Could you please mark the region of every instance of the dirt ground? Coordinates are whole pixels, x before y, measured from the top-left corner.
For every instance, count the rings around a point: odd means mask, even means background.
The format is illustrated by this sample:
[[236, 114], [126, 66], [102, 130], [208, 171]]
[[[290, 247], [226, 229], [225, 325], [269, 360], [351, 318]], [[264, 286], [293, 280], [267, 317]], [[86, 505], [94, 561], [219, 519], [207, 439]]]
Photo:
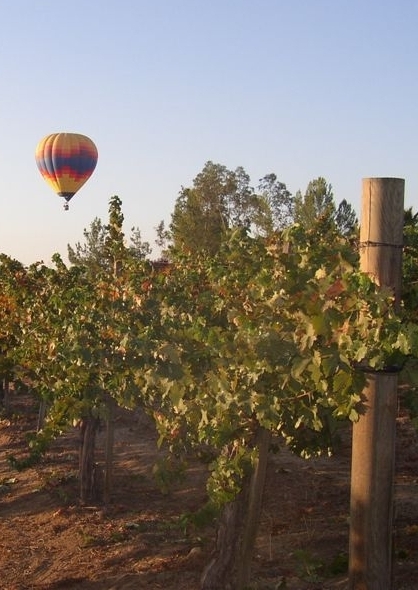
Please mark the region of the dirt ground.
[[[200, 577], [213, 547], [214, 528], [210, 525], [199, 527], [190, 523], [186, 515], [199, 509], [205, 502], [205, 465], [191, 463], [185, 478], [168, 493], [163, 493], [156, 483], [152, 468], [158, 458], [155, 432], [147, 417], [121, 410], [116, 422], [114, 488], [111, 507], [105, 512], [101, 505], [81, 506], [77, 500], [78, 437], [76, 429], [58, 441], [38, 466], [19, 472], [10, 467], [7, 456], [23, 457], [26, 447], [25, 434], [36, 427], [37, 414], [30, 397], [19, 393], [12, 397], [12, 413], [10, 417], [0, 416], [0, 589], [5, 590], [48, 590], [64, 588], [86, 590], [132, 590], [142, 588], [153, 590], [198, 590]], [[287, 589], [292, 590], [347, 589], [350, 463], [350, 430], [346, 429], [341, 446], [334, 457], [305, 461], [282, 449], [270, 458], [262, 517], [252, 569], [252, 589], [257, 590]], [[418, 437], [406, 415], [401, 414], [398, 419], [394, 566], [395, 588], [399, 590], [418, 589]], [[98, 460], [102, 462], [103, 432], [98, 440]]]

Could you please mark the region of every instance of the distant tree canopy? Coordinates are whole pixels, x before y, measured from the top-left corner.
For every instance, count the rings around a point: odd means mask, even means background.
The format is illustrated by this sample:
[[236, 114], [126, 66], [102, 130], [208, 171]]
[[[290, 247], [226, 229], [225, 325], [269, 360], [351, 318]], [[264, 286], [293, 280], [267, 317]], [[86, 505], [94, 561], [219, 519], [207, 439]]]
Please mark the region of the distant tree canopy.
[[193, 186], [189, 188], [183, 187], [176, 202], [171, 221], [170, 231], [173, 244], [178, 250], [197, 251], [205, 251], [213, 255], [217, 252], [227, 230], [233, 225], [248, 225], [253, 203], [252, 193], [249, 187], [249, 179], [242, 169], [238, 169], [234, 172], [221, 165], [208, 162], [201, 173], [197, 175], [193, 182]]
[[416, 302], [418, 301], [418, 213], [413, 214], [412, 207], [405, 211], [404, 229], [403, 274], [402, 297], [405, 306], [412, 319], [417, 320], [418, 314]]
[[250, 184], [250, 178], [243, 168], [239, 167], [233, 171], [222, 165], [209, 161], [195, 178], [192, 187], [182, 189], [176, 201], [169, 229], [169, 236], [174, 249], [180, 251], [204, 251], [210, 254], [218, 252], [220, 245], [232, 228], [245, 228], [257, 234], [268, 234], [277, 229], [285, 226], [291, 215], [292, 202], [285, 185], [277, 180], [276, 175], [270, 174], [261, 179], [257, 191]]
[[84, 243], [77, 242], [75, 246], [67, 245], [69, 263], [76, 265], [87, 266], [91, 272], [95, 273], [101, 270], [110, 271], [117, 271], [118, 262], [122, 259], [131, 258], [141, 261], [150, 255], [152, 251], [148, 242], [142, 240], [140, 230], [136, 227], [132, 227], [129, 245], [126, 244], [123, 228], [124, 217], [122, 211], [122, 202], [117, 195], [110, 198], [109, 209], [109, 223], [104, 225], [97, 216], [92, 222], [89, 229], [84, 229], [83, 234], [85, 239]]
[[74, 249], [71, 245], [67, 244], [68, 258], [71, 264], [88, 265], [93, 268], [95, 267], [102, 268], [105, 263], [105, 256], [104, 258], [106, 235], [106, 231], [105, 227], [100, 219], [97, 216], [91, 223], [89, 229], [84, 229], [83, 233], [84, 237], [84, 243], [78, 242], [76, 243]]
[[[358, 220], [352, 207], [345, 199], [337, 206], [331, 185], [322, 177], [312, 180], [303, 194], [300, 190], [293, 196], [282, 181], [273, 173], [266, 174], [255, 188], [251, 185], [250, 177], [241, 166], [232, 171], [223, 165], [208, 161], [189, 187], [182, 187], [175, 204], [168, 230], [162, 221], [157, 227], [157, 243], [164, 257], [172, 257], [179, 253], [205, 253], [212, 256], [218, 253], [222, 244], [228, 239], [232, 230], [241, 229], [254, 236], [269, 237], [297, 223], [314, 236], [328, 234], [356, 238], [358, 231]], [[152, 254], [150, 244], [142, 239], [140, 229], [132, 226], [128, 245], [122, 227], [124, 218], [119, 197], [115, 196], [110, 199], [108, 224], [104, 224], [99, 218], [95, 218], [88, 229], [84, 229], [84, 243], [78, 242], [74, 247], [68, 244], [68, 258], [71, 264], [88, 266], [92, 272], [115, 269], [116, 259], [144, 260]], [[117, 253], [114, 244], [119, 244]], [[108, 250], [111, 243], [113, 250]]]
[[305, 228], [323, 232], [333, 231], [347, 237], [354, 234], [357, 229], [357, 220], [354, 210], [345, 200], [336, 205], [331, 186], [322, 176], [310, 182], [304, 195], [300, 191], [293, 197], [283, 182], [279, 181], [274, 173], [266, 174], [255, 189], [251, 186], [249, 177], [243, 168], [239, 167], [233, 171], [222, 165], [208, 161], [201, 172], [195, 178], [191, 187], [183, 187], [176, 201], [168, 232], [161, 223], [159, 227], [159, 236], [168, 241], [170, 252], [205, 252], [212, 255], [218, 252], [221, 245], [231, 229], [244, 228], [255, 235], [269, 236], [297, 222]]
[[[180, 253], [205, 253], [212, 256], [218, 253], [222, 244], [228, 239], [232, 230], [241, 229], [251, 235], [265, 237], [273, 236], [296, 223], [314, 235], [329, 233], [351, 238], [358, 235], [358, 220], [352, 207], [345, 199], [337, 206], [331, 185], [322, 177], [312, 180], [303, 194], [300, 190], [293, 196], [275, 173], [270, 173], [261, 178], [255, 188], [251, 184], [250, 178], [242, 166], [232, 170], [221, 164], [208, 161], [194, 179], [191, 187], [182, 187], [176, 200], [168, 229], [162, 220], [156, 228], [157, 236], [156, 242], [164, 258], [170, 258]], [[110, 199], [109, 212], [109, 222], [105, 225], [97, 216], [88, 228], [83, 230], [84, 242], [77, 242], [75, 246], [67, 245], [70, 264], [87, 266], [91, 272], [115, 270], [115, 260], [123, 257], [139, 261], [148, 258], [152, 252], [150, 244], [142, 239], [141, 232], [138, 227], [132, 227], [128, 244], [122, 229], [123, 217], [120, 197], [114, 196]], [[119, 243], [118, 252], [114, 251], [115, 243]], [[109, 244], [113, 244], [113, 251], [109, 252]]]
[[356, 215], [351, 205], [344, 199], [337, 207], [331, 185], [327, 183], [323, 177], [319, 177], [309, 183], [304, 196], [299, 190], [296, 194], [294, 200], [294, 217], [293, 221], [300, 224], [307, 230], [316, 228], [324, 232], [335, 230], [340, 234], [346, 237], [354, 235], [357, 230], [358, 223]]

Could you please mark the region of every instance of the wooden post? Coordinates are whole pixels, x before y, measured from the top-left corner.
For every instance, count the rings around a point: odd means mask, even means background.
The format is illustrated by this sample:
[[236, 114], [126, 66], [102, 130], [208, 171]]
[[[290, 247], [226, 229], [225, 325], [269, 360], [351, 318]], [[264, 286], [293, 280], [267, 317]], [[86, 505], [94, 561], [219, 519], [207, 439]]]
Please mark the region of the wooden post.
[[[349, 590], [389, 590], [392, 586], [392, 549], [393, 493], [398, 376], [395, 367], [378, 372], [368, 371], [367, 376], [368, 382], [363, 392], [365, 412], [353, 426], [349, 553]], [[401, 289], [404, 212], [404, 180], [396, 178], [363, 178], [362, 208], [360, 223], [360, 268], [369, 274], [378, 285], [392, 287], [395, 297], [395, 306], [399, 306]]]

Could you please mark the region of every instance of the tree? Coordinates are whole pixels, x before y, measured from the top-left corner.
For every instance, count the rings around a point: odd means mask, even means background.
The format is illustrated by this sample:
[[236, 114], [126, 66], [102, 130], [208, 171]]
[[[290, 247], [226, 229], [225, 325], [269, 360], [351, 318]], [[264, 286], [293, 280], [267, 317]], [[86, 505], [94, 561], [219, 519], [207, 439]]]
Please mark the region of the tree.
[[[142, 337], [138, 343], [136, 336], [143, 326], [139, 318], [142, 312], [137, 302], [146, 299], [141, 286], [150, 274], [150, 265], [130, 253], [124, 242], [122, 203], [116, 195], [110, 200], [108, 225], [104, 226], [98, 221], [94, 226], [98, 231], [100, 248], [81, 248], [82, 256], [81, 263], [67, 267], [58, 255], [54, 256], [55, 268], [32, 266], [29, 273], [33, 294], [25, 299], [26, 310], [20, 318], [20, 333], [28, 334], [22, 342], [21, 353], [33, 383], [45, 402], [47, 410], [45, 424], [32, 443], [32, 456], [37, 458], [52, 439], [67, 429], [74, 420], [79, 421], [81, 438], [80, 467], [80, 496], [82, 501], [87, 501], [99, 493], [94, 475], [96, 434], [101, 420], [106, 420], [107, 427], [104, 490], [104, 501], [109, 501], [112, 460], [113, 407], [116, 403], [127, 404], [138, 392], [129, 375], [129, 362], [138, 367], [138, 353], [146, 339]], [[131, 346], [128, 354], [125, 344], [130, 337], [135, 338], [135, 345]], [[89, 257], [92, 251], [100, 257]], [[30, 329], [25, 325], [30, 320]]]
[[358, 233], [358, 220], [355, 212], [351, 205], [344, 198], [338, 206], [335, 215], [335, 221], [337, 229], [342, 236], [348, 237], [352, 237]]
[[418, 318], [417, 306], [416, 303], [418, 299], [418, 213], [414, 214], [412, 208], [405, 210], [404, 233], [403, 273], [402, 290], [402, 298], [407, 312], [410, 317]]
[[0, 402], [4, 407], [7, 414], [10, 410], [10, 391], [9, 384], [14, 379], [18, 362], [16, 351], [21, 335], [17, 320], [20, 310], [25, 303], [26, 277], [26, 270], [21, 263], [3, 254], [0, 254]]
[[104, 258], [110, 262], [113, 276], [117, 277], [122, 267], [122, 261], [127, 257], [127, 249], [124, 242], [123, 222], [124, 218], [122, 211], [122, 203], [118, 196], [114, 196], [110, 199], [109, 208], [109, 221], [106, 227], [106, 236], [104, 246]]
[[[94, 475], [102, 471], [96, 469], [95, 458], [96, 435], [101, 422], [111, 420], [114, 404], [130, 407], [140, 403], [141, 393], [135, 381], [144, 361], [153, 352], [147, 335], [151, 330], [152, 318], [157, 316], [156, 309], [148, 307], [148, 291], [145, 285], [152, 272], [151, 264], [141, 261], [131, 268], [131, 261], [122, 268], [120, 274], [114, 276], [106, 270], [93, 275], [88, 267], [73, 265], [68, 267], [55, 255], [55, 268], [32, 264], [24, 276], [25, 284], [17, 288], [20, 274], [10, 277], [10, 294], [16, 294], [13, 307], [18, 312], [13, 319], [12, 327], [18, 338], [13, 344], [13, 359], [24, 371], [39, 396], [45, 403], [46, 412], [44, 424], [30, 442], [30, 453], [26, 465], [38, 459], [47, 449], [52, 440], [66, 431], [76, 422], [80, 425], [81, 438], [79, 468], [80, 499], [84, 502], [101, 497], [106, 490], [106, 472], [104, 481]], [[118, 252], [118, 242], [116, 238], [114, 252]], [[108, 249], [114, 250], [109, 242]]]
[[211, 162], [207, 162], [202, 172], [197, 175], [191, 188], [182, 188], [173, 212], [170, 227], [170, 231], [174, 248], [180, 251], [203, 251], [213, 254], [219, 249], [222, 238], [229, 226], [229, 217], [232, 204], [232, 195], [236, 187], [234, 173], [230, 171], [224, 166]]
[[318, 224], [322, 225], [324, 230], [330, 229], [335, 213], [335, 203], [331, 185], [327, 183], [323, 177], [319, 177], [309, 183], [305, 193], [303, 197], [300, 191], [296, 194], [294, 202], [294, 221], [299, 224], [307, 230], [310, 230]]
[[74, 248], [70, 245], [67, 246], [69, 263], [76, 265], [86, 265], [90, 267], [93, 272], [105, 268], [107, 263], [104, 255], [105, 249], [105, 244], [107, 232], [105, 227], [100, 219], [97, 217], [92, 221], [89, 229], [84, 228], [83, 232], [85, 243], [77, 242]]
[[155, 242], [158, 247], [160, 251], [160, 260], [168, 260], [169, 256], [169, 252], [171, 241], [171, 235], [170, 230], [166, 229], [165, 222], [162, 220], [155, 228], [156, 233], [157, 237], [155, 240]]
[[[265, 462], [270, 432], [281, 435], [290, 448], [304, 456], [332, 449], [329, 437], [324, 435], [328, 420], [356, 419], [362, 410], [360, 395], [365, 379], [364, 373], [356, 370], [356, 364], [365, 359], [378, 370], [398, 355], [408, 354], [417, 336], [392, 313], [389, 292], [381, 293], [370, 279], [355, 270], [357, 257], [349, 240], [327, 233], [321, 236], [296, 225], [274, 241], [250, 237], [244, 228], [235, 230], [215, 256], [204, 253], [192, 253], [177, 260], [153, 291], [160, 301], [160, 315], [153, 322], [159, 325], [153, 364], [147, 370], [145, 388], [149, 397], [155, 400], [155, 416], [161, 439], [166, 441], [177, 458], [183, 449], [205, 449], [212, 459], [207, 487], [212, 504], [220, 510], [216, 550], [203, 576], [202, 589], [248, 588], [249, 559], [260, 502], [251, 490], [257, 489], [260, 498], [263, 480], [261, 475], [253, 486], [257, 464]], [[290, 243], [289, 255], [283, 253], [283, 242]]]
[[118, 196], [112, 196], [109, 202], [109, 222], [105, 225], [97, 216], [92, 222], [89, 229], [84, 229], [83, 233], [85, 240], [84, 244], [77, 242], [74, 248], [69, 243], [67, 247], [69, 263], [76, 265], [88, 266], [93, 274], [101, 271], [114, 272], [116, 261], [129, 258], [140, 260], [145, 259], [152, 251], [148, 242], [142, 240], [141, 233], [138, 227], [132, 227], [129, 244], [125, 245], [125, 236], [123, 230], [124, 217], [122, 211], [122, 202]]
[[[284, 184], [278, 181], [275, 174], [268, 174], [261, 180], [258, 193], [250, 184], [250, 178], [243, 168], [239, 167], [232, 171], [223, 166], [209, 161], [193, 181], [193, 187], [183, 188], [176, 202], [170, 225], [170, 235], [172, 243], [172, 250], [187, 252], [205, 252], [212, 255], [219, 251], [221, 245], [228, 237], [230, 230], [244, 228], [254, 233], [266, 235], [278, 229], [285, 227], [291, 216], [292, 207], [291, 196]], [[160, 226], [162, 236], [167, 237], [162, 226]]]
[[260, 180], [258, 188], [259, 210], [260, 214], [256, 216], [255, 225], [260, 233], [264, 235], [269, 235], [275, 231], [282, 230], [292, 224], [294, 215], [294, 205], [292, 196], [285, 184], [279, 181], [274, 173], [269, 173]]
[[128, 247], [129, 255], [133, 258], [137, 260], [145, 260], [151, 255], [152, 251], [151, 247], [149, 242], [143, 240], [140, 229], [135, 226], [131, 228], [130, 243]]
[[[418, 311], [417, 307], [418, 295], [418, 213], [414, 213], [412, 207], [405, 210], [403, 240], [403, 255], [402, 259], [403, 263], [402, 276], [402, 301], [405, 315], [408, 320], [418, 322]], [[401, 399], [408, 411], [413, 422], [418, 424], [418, 360], [415, 358], [409, 358], [404, 366], [404, 370], [401, 374], [401, 378], [406, 387], [402, 387], [401, 392]]]
[[182, 189], [176, 201], [168, 233], [161, 223], [158, 229], [159, 244], [170, 242], [168, 253], [181, 252], [205, 252], [213, 256], [220, 250], [221, 244], [228, 239], [231, 231], [240, 228], [246, 229], [250, 235], [271, 236], [295, 223], [318, 235], [329, 232], [352, 238], [357, 235], [357, 218], [351, 205], [344, 199], [337, 207], [331, 185], [323, 178], [319, 177], [309, 183], [304, 196], [300, 191], [293, 197], [284, 183], [278, 180], [276, 174], [270, 173], [261, 178], [256, 191], [251, 185], [249, 176], [241, 166], [232, 171], [221, 165], [209, 161], [195, 178], [192, 187]]
[[323, 177], [319, 177], [309, 183], [304, 196], [299, 190], [294, 199], [294, 221], [309, 231], [313, 231], [323, 233], [335, 231], [341, 235], [349, 237], [354, 235], [357, 230], [357, 218], [351, 205], [344, 199], [337, 207], [335, 201], [331, 185], [327, 183]]

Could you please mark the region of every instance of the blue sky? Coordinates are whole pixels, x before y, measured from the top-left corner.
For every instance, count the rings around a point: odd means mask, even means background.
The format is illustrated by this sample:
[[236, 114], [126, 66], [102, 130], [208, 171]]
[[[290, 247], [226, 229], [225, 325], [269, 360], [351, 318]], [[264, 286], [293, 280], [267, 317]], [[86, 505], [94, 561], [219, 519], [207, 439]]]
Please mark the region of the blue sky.
[[[418, 0], [79, 0], [60, 2], [53, 0], [0, 0], [0, 250], [26, 264], [41, 260], [49, 264], [54, 251], [66, 256], [67, 246], [83, 239], [83, 231], [96, 216], [106, 222], [110, 197], [116, 194], [122, 199], [126, 234], [135, 225], [153, 246], [156, 225], [163, 219], [168, 223], [181, 186], [189, 186], [209, 159], [233, 169], [243, 165], [255, 186], [266, 173], [275, 172], [292, 193], [305, 189], [309, 181], [322, 175], [332, 184], [337, 202], [345, 198], [359, 211], [362, 177], [394, 176], [406, 179], [405, 205], [418, 210]], [[93, 139], [99, 149], [99, 162], [93, 175], [71, 202], [69, 212], [38, 173], [33, 150], [42, 136], [61, 131], [84, 133]]]

